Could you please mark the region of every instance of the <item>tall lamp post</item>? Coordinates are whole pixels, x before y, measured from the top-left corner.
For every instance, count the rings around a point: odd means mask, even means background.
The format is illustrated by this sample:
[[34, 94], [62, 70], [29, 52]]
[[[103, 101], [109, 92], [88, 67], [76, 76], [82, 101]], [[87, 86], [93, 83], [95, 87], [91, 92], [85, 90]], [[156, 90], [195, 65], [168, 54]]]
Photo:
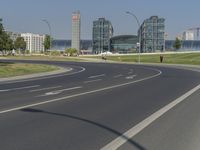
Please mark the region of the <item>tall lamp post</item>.
[[51, 27], [49, 22], [45, 19], [41, 20], [46, 23], [49, 29], [50, 39], [50, 49], [51, 51], [51, 47], [52, 43], [51, 44], [52, 40], [51, 42], [52, 34]]
[[128, 14], [134, 17], [135, 18], [138, 25], [139, 31], [139, 42], [138, 47], [139, 45], [139, 50], [138, 63], [140, 63], [140, 59], [141, 47], [141, 36], [140, 23], [136, 15], [128, 11], [125, 13]]

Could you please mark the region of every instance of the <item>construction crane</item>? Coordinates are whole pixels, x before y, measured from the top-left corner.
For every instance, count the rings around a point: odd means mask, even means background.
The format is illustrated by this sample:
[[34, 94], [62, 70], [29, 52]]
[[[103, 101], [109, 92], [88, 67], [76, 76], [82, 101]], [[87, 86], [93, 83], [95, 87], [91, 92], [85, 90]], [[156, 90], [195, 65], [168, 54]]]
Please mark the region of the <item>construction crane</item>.
[[191, 28], [188, 30], [196, 31], [197, 39], [198, 40], [199, 40], [200, 32], [200, 27], [193, 27], [195, 28]]

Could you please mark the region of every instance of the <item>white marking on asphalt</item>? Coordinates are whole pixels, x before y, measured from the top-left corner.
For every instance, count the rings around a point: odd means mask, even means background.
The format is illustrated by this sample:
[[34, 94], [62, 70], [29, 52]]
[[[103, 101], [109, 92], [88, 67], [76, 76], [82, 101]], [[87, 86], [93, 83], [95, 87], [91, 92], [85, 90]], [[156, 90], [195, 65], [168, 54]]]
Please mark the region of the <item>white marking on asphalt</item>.
[[101, 77], [105, 76], [105, 74], [99, 74], [101, 75], [97, 75], [88, 77], [90, 79]]
[[114, 78], [118, 78], [124, 76], [121, 74], [114, 76]]
[[132, 79], [138, 75], [133, 75], [131, 76], [127, 76], [126, 79]]
[[103, 80], [101, 79], [98, 79], [94, 80], [84, 81], [85, 84], [88, 83], [96, 82], [101, 81]]
[[163, 73], [160, 70], [151, 68], [151, 70], [154, 70], [159, 72], [159, 73], [152, 76], [151, 76], [141, 79], [134, 81], [121, 84], [116, 85], [103, 88], [91, 91], [81, 93], [68, 96], [59, 98], [46, 101], [38, 103], [31, 104], [29, 105], [25, 105], [20, 107], [16, 107], [14, 108], [1, 111], [0, 110], [0, 114], [2, 114], [10, 112], [15, 111], [26, 108], [42, 105], [55, 102], [60, 101], [64, 101], [64, 100], [76, 97], [85, 95], [94, 93], [101, 92], [103, 91], [112, 89], [121, 87], [129, 85], [143, 81], [153, 78], [154, 78], [161, 75]]
[[[132, 128], [130, 129], [121, 136], [115, 139], [111, 142], [102, 148], [100, 149], [103, 150], [115, 150], [117, 149], [128, 141], [128, 139], [130, 139], [132, 138], [144, 129], [167, 112], [183, 101], [188, 97], [198, 90], [200, 89], [200, 83], [199, 85], [189, 91], [180, 97], [170, 103], [156, 112], [151, 115], [147, 118]], [[125, 137], [127, 138], [124, 138]]]
[[30, 92], [35, 92], [47, 90], [59, 88], [63, 87], [61, 86], [54, 86], [56, 87], [51, 87], [38, 89], [34, 90], [30, 90]]
[[39, 87], [41, 85], [35, 85], [33, 86], [29, 86], [16, 88], [6, 89], [0, 90], [0, 92], [5, 92], [18, 90], [27, 89]]
[[80, 87], [75, 87], [64, 89], [59, 90], [55, 91], [48, 92], [43, 95], [39, 96], [40, 97], [52, 95], [56, 95], [62, 93], [63, 91], [67, 91], [83, 88], [79, 86]]

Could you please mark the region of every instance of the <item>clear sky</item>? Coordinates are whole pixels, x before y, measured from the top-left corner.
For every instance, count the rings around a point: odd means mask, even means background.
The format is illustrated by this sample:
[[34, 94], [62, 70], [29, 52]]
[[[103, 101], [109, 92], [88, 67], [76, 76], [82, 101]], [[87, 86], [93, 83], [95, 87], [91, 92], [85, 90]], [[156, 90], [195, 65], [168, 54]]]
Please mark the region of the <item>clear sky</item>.
[[73, 11], [80, 10], [81, 14], [81, 39], [92, 39], [92, 22], [100, 17], [104, 17], [109, 20], [110, 20], [114, 28], [114, 35], [127, 34], [136, 34], [138, 26], [134, 18], [124, 12], [129, 11], [133, 13], [137, 16], [141, 23], [144, 19], [148, 18], [153, 15], [157, 15], [166, 19], [166, 31], [168, 35], [168, 39], [173, 39], [176, 35], [181, 33], [185, 30], [192, 27], [200, 27], [200, 0], [0, 0], [0, 18], [3, 18], [3, 23], [6, 30], [17, 32], [30, 32], [42, 34], [48, 34], [49, 32], [46, 24], [41, 20], [44, 19], [48, 20], [51, 26], [54, 39], [71, 39], [71, 15]]

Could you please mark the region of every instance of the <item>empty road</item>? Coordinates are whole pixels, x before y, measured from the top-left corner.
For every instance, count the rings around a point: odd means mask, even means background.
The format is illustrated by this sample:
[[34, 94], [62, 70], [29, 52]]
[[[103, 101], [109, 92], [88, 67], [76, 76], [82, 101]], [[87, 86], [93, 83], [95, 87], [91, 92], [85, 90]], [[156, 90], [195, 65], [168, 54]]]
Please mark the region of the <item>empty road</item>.
[[126, 64], [93, 63], [79, 62], [81, 63], [69, 62], [56, 62], [34, 61], [27, 61], [33, 63], [44, 63], [58, 65], [58, 66], [72, 68], [71, 72], [30, 79], [4, 82], [0, 82], [0, 150], [92, 150], [105, 149], [136, 150], [186, 150], [190, 149], [195, 150], [199, 150], [200, 146], [199, 142], [200, 136], [199, 129], [200, 125], [200, 72], [197, 70], [191, 70], [168, 67]]

